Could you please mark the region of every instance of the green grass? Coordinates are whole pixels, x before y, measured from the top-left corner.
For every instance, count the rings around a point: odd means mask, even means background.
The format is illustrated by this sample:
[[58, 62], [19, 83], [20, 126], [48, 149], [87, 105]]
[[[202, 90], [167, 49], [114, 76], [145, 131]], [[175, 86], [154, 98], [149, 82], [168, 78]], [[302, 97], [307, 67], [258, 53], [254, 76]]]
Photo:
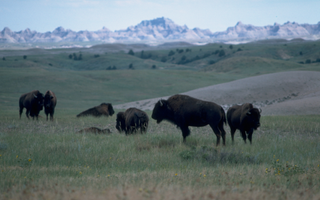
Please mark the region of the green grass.
[[[320, 116], [263, 117], [261, 121], [262, 126], [259, 131], [254, 132], [252, 145], [245, 144], [237, 131], [234, 145], [231, 144], [231, 137], [227, 128], [227, 147], [215, 147], [216, 138], [209, 127], [197, 128], [191, 127], [191, 135], [187, 139], [187, 143], [183, 144], [180, 130], [176, 129], [174, 125], [167, 123], [157, 124], [151, 119], [147, 134], [127, 136], [118, 133], [115, 128], [115, 116], [107, 118], [86, 118], [78, 119], [72, 114], [57, 114], [54, 122], [47, 122], [43, 119], [36, 121], [24, 119], [18, 120], [14, 113], [8, 112], [0, 116], [0, 189], [0, 195], [1, 199], [36, 197], [47, 194], [50, 199], [68, 198], [76, 194], [86, 191], [92, 196], [97, 195], [101, 197], [105, 196], [103, 191], [114, 190], [114, 195], [123, 195], [123, 191], [145, 199], [147, 194], [159, 199], [157, 191], [164, 192], [176, 187], [177, 193], [169, 192], [171, 198], [179, 198], [183, 191], [188, 188], [187, 196], [197, 195], [197, 191], [201, 188], [207, 194], [211, 191], [224, 191], [226, 196], [236, 194], [243, 196], [248, 196], [245, 191], [262, 194], [267, 191], [266, 198], [276, 197], [280, 198], [283, 194], [297, 198], [303, 192], [302, 198], [314, 197], [319, 197], [320, 151], [319, 123]], [[114, 132], [110, 135], [76, 134], [75, 132], [88, 126], [96, 126], [102, 128], [109, 128]]]
[[[254, 132], [252, 145], [245, 144], [237, 131], [235, 138], [235, 145], [231, 145], [231, 137], [227, 128], [227, 147], [215, 147], [216, 138], [210, 127], [196, 128], [191, 126], [191, 135], [187, 139], [187, 143], [183, 144], [180, 130], [170, 123], [157, 124], [151, 119], [147, 134], [128, 136], [118, 133], [115, 128], [115, 115], [108, 118], [75, 118], [77, 113], [104, 102], [116, 104], [179, 93], [202, 87], [226, 82], [255, 75], [292, 70], [308, 70], [319, 71], [319, 62], [304, 64], [297, 63], [309, 59], [314, 61], [319, 57], [319, 41], [303, 42], [264, 41], [255, 43], [233, 45], [233, 49], [224, 44], [211, 44], [203, 46], [189, 46], [192, 51], [177, 53], [177, 47], [166, 49], [145, 49], [145, 53], [153, 53], [149, 59], [139, 59], [139, 53], [144, 46], [130, 46], [135, 48], [135, 56], [126, 54], [128, 46], [116, 45], [112, 47], [117, 51], [108, 50], [105, 45], [84, 49], [72, 49], [0, 51], [0, 58], [4, 56], [6, 61], [0, 59], [0, 199], [201, 199], [318, 199], [320, 195], [319, 181], [320, 147], [320, 116], [262, 116], [261, 121], [261, 129]], [[37, 89], [44, 93], [49, 89], [55, 92], [58, 100], [54, 122], [47, 122], [44, 117], [40, 117], [39, 121], [27, 120], [24, 113], [21, 120], [18, 119], [18, 100], [21, 94]], [[109, 135], [75, 134], [78, 130], [92, 126], [111, 129], [113, 133]], [[83, 56], [83, 61], [70, 60], [67, 55], [80, 52]], [[162, 60], [171, 50], [176, 51], [174, 60]], [[196, 60], [182, 64], [176, 64], [184, 56], [189, 59], [199, 56]], [[225, 49], [225, 56], [220, 56], [213, 52]], [[136, 70], [126, 70], [131, 62]], [[109, 66], [115, 66], [118, 70], [104, 70]], [[151, 69], [151, 65], [157, 65], [156, 71]], [[45, 116], [41, 110], [40, 116]], [[22, 58], [26, 53], [27, 59]], [[95, 54], [101, 55], [95, 58]]]

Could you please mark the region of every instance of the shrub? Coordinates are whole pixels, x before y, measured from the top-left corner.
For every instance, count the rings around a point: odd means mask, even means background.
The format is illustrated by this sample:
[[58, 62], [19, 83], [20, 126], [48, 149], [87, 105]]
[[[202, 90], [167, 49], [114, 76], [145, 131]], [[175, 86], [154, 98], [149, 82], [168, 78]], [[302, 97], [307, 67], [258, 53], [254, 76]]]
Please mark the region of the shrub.
[[221, 57], [225, 56], [225, 52], [222, 48], [222, 50], [220, 50], [219, 55], [219, 57]]
[[134, 55], [134, 53], [132, 49], [130, 49], [128, 53], [130, 55]]
[[169, 56], [171, 56], [175, 54], [175, 52], [171, 50], [168, 55]]

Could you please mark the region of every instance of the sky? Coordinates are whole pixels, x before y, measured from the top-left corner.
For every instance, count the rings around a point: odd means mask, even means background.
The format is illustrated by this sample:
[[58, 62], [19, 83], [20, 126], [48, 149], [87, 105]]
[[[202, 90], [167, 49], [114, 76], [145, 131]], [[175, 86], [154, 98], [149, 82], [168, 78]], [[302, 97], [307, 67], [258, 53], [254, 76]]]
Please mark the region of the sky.
[[224, 31], [229, 27], [235, 26], [238, 21], [256, 26], [272, 25], [276, 23], [282, 24], [289, 21], [301, 24], [307, 23], [312, 24], [317, 24], [320, 20], [320, 0], [0, 0], [0, 31], [7, 27], [14, 31], [24, 30], [27, 28], [40, 32], [52, 31], [56, 28], [61, 26], [66, 29], [70, 29], [74, 31], [86, 30], [91, 31], [96, 31], [105, 27], [112, 31], [124, 29], [138, 24], [144, 20], [150, 20], [162, 17], [169, 18], [175, 23], [181, 26], [186, 25], [191, 29], [193, 28], [208, 29], [213, 32]]

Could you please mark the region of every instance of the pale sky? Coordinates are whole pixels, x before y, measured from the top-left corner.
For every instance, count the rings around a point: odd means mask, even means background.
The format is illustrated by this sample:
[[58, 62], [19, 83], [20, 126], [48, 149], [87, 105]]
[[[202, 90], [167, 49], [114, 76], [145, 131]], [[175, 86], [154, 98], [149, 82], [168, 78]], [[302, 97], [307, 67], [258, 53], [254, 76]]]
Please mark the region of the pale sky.
[[316, 24], [320, 21], [320, 0], [154, 0], [52, 0], [0, 0], [0, 32], [4, 27], [8, 27], [13, 31], [25, 30], [27, 28], [40, 32], [52, 31], [59, 26], [76, 31], [84, 30], [95, 31], [105, 27], [113, 31], [123, 29], [139, 23], [143, 20], [151, 20], [160, 17], [169, 18], [179, 25], [186, 25], [191, 29], [197, 27], [203, 29], [210, 29], [212, 32], [225, 31], [228, 27], [235, 26], [238, 20], [245, 24], [251, 24], [257, 26], [273, 25], [275, 22], [282, 24], [288, 21], [303, 24], [303, 23]]

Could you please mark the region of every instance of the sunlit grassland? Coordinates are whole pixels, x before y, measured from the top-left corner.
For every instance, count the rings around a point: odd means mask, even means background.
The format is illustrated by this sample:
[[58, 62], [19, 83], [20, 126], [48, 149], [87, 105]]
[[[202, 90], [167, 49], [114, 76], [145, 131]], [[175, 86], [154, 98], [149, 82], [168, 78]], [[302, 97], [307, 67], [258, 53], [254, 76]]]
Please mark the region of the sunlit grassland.
[[[208, 199], [217, 198], [225, 199], [232, 198], [285, 198], [302, 199], [319, 198], [320, 158], [320, 116], [290, 116], [262, 117], [260, 130], [256, 131], [253, 136], [253, 144], [244, 144], [239, 132], [236, 133], [235, 144], [231, 144], [231, 137], [227, 126], [227, 145], [223, 147], [215, 147], [216, 138], [212, 131], [209, 127], [197, 128], [191, 127], [191, 135], [187, 139], [187, 143], [183, 144], [180, 130], [173, 125], [165, 122], [157, 124], [151, 119], [147, 134], [127, 136], [118, 133], [115, 128], [115, 116], [107, 118], [76, 118], [74, 114], [68, 113], [57, 113], [54, 122], [48, 122], [41, 118], [37, 121], [27, 120], [25, 116], [20, 120], [12, 111], [0, 116], [0, 199], [36, 198], [43, 199], [63, 199], [126, 198], [130, 199], [153, 198], [157, 199], [170, 198]], [[79, 134], [75, 132], [89, 126], [95, 126], [101, 128], [109, 128], [114, 132], [108, 135]]]

